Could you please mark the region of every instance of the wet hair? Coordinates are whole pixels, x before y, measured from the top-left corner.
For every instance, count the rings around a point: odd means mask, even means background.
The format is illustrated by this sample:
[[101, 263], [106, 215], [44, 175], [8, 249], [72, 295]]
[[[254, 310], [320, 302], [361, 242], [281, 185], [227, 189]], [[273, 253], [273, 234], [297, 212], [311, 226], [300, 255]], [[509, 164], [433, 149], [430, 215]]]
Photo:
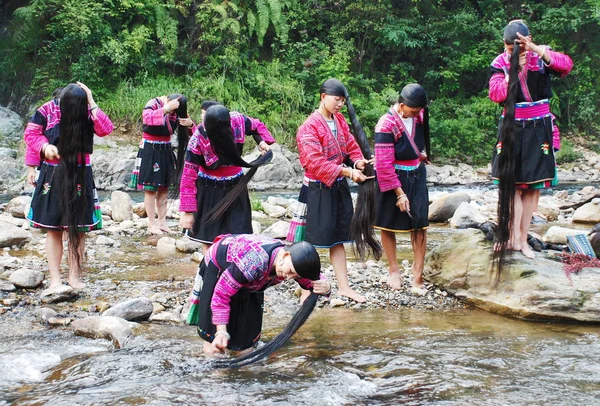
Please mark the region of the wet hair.
[[287, 341], [306, 321], [314, 309], [317, 303], [319, 295], [313, 292], [306, 299], [298, 311], [294, 315], [289, 323], [283, 331], [263, 346], [248, 354], [236, 358], [230, 359], [217, 360], [212, 364], [216, 368], [237, 368], [254, 363], [272, 354], [284, 345]]
[[[355, 211], [350, 226], [350, 238], [354, 240], [354, 247], [359, 256], [362, 258], [366, 257], [369, 247], [375, 259], [380, 259], [382, 250], [381, 246], [375, 237], [373, 226], [376, 217], [375, 194], [376, 183], [372, 179], [361, 183], [359, 189]], [[351, 121], [354, 138], [359, 146], [364, 157], [372, 157], [372, 152], [367, 137], [357, 117], [356, 112], [346, 88], [339, 80], [331, 78], [325, 81], [320, 88], [320, 92], [328, 95], [345, 97], [349, 116]], [[373, 176], [375, 172], [372, 164], [367, 164], [362, 172], [367, 176]]]
[[398, 98], [397, 102], [402, 103], [412, 108], [423, 108], [423, 125], [425, 148], [428, 158], [431, 159], [430, 150], [429, 118], [428, 107], [428, 98], [425, 89], [420, 84], [414, 83], [405, 85]]
[[[190, 130], [187, 126], [180, 125], [178, 120], [176, 129], [178, 146], [177, 148], [176, 169], [173, 174], [173, 177], [170, 182], [175, 185], [172, 190], [172, 194], [171, 198], [176, 199], [179, 193], [179, 184], [183, 170], [185, 157], [190, 136]], [[179, 107], [174, 111], [178, 118], [188, 118], [187, 103], [187, 99], [183, 94], [174, 93], [166, 97], [170, 101], [175, 99], [179, 99]]]
[[292, 244], [284, 249], [290, 253], [292, 262], [294, 269], [299, 275], [300, 277], [312, 280], [318, 280], [320, 277], [320, 258], [314, 246], [306, 241], [303, 241]]
[[201, 103], [201, 110], [206, 110], [210, 107], [214, 105], [220, 104], [219, 102], [212, 100], [206, 100]]
[[51, 98], [54, 99], [60, 99], [60, 96], [64, 88], [62, 87], [57, 87], [52, 93]]
[[63, 222], [67, 227], [69, 249], [73, 255], [80, 271], [81, 258], [78, 247], [82, 240], [78, 227], [84, 224], [87, 204], [86, 197], [87, 191], [85, 179], [86, 166], [85, 161], [85, 153], [91, 153], [90, 147], [93, 142], [93, 124], [89, 117], [87, 94], [78, 84], [71, 83], [62, 90], [59, 103], [61, 115], [59, 133], [58, 151], [61, 158], [62, 168], [59, 172], [62, 178], [62, 186], [60, 204]]
[[211, 145], [217, 156], [227, 164], [235, 165], [248, 168], [250, 169], [242, 178], [227, 194], [221, 201], [209, 211], [203, 214], [202, 219], [195, 219], [195, 228], [200, 226], [200, 221], [209, 223], [219, 219], [241, 194], [247, 190], [247, 185], [254, 175], [259, 167], [271, 161], [273, 154], [271, 150], [249, 163], [244, 160], [235, 142], [231, 126], [230, 113], [228, 109], [220, 104], [217, 104], [210, 107], [206, 110], [204, 121], [204, 126]]
[[499, 281], [505, 260], [506, 250], [511, 231], [511, 227], [514, 217], [514, 200], [516, 189], [515, 169], [516, 165], [514, 152], [515, 144], [514, 124], [516, 103], [519, 87], [519, 80], [518, 76], [520, 45], [515, 39], [518, 39], [517, 32], [523, 35], [529, 35], [529, 31], [526, 25], [519, 20], [508, 24], [504, 31], [504, 41], [508, 44], [513, 43], [514, 45], [510, 59], [509, 78], [507, 97], [504, 103], [505, 110], [500, 131], [499, 140], [502, 146], [502, 152], [497, 155], [499, 172], [499, 195], [497, 215], [498, 219], [498, 225], [495, 236], [499, 247], [494, 253], [495, 264], [497, 267], [496, 282]]

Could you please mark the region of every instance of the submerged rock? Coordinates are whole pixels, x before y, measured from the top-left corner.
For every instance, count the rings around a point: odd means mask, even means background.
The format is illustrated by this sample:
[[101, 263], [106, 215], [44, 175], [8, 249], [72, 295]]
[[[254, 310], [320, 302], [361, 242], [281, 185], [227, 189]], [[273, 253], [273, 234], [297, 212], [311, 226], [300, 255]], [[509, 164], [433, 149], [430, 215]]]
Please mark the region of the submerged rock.
[[137, 323], [130, 322], [119, 317], [107, 316], [91, 316], [83, 319], [79, 319], [72, 322], [71, 325], [76, 335], [93, 338], [102, 338], [112, 340], [116, 348], [123, 348], [129, 339], [133, 337], [133, 330]]
[[508, 257], [501, 276], [497, 284], [491, 270], [492, 245], [478, 230], [468, 229], [457, 231], [441, 245], [430, 252], [427, 257], [424, 275], [427, 280], [453, 294], [482, 309], [508, 316], [532, 320], [589, 322], [600, 323], [600, 269], [588, 268], [577, 274], [572, 275], [572, 285], [565, 274], [562, 263], [550, 259], [541, 253], [534, 259], [528, 259], [520, 253], [514, 253]]

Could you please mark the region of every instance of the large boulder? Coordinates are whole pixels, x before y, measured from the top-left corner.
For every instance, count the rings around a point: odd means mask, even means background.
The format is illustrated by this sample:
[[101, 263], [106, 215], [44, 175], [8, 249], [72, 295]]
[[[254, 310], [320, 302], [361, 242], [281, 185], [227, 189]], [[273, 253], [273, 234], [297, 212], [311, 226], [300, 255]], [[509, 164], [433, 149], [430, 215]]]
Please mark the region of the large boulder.
[[111, 340], [116, 348], [123, 348], [128, 341], [133, 337], [133, 331], [137, 323], [130, 322], [120, 317], [106, 316], [92, 316], [73, 321], [71, 325], [76, 335], [93, 338], [102, 338]]
[[112, 219], [117, 222], [121, 222], [127, 220], [133, 220], [133, 211], [132, 206], [133, 204], [131, 198], [127, 193], [120, 191], [114, 191], [111, 195], [111, 207]]
[[477, 208], [469, 203], [463, 201], [458, 207], [450, 220], [451, 227], [456, 228], [460, 228], [477, 227], [488, 220], [483, 214], [481, 214]]
[[10, 275], [9, 280], [13, 285], [19, 288], [29, 289], [33, 289], [37, 287], [41, 284], [44, 279], [44, 275], [42, 272], [25, 268], [23, 268], [14, 272]]
[[93, 170], [96, 187], [101, 190], [121, 190], [126, 189], [131, 176], [137, 154], [137, 148], [131, 147], [120, 147], [107, 150], [99, 149], [94, 151], [93, 160]]
[[26, 215], [32, 200], [31, 196], [17, 196], [10, 201], [5, 208], [5, 212], [10, 214], [14, 217], [24, 219]]
[[454, 230], [452, 237], [430, 252], [427, 257], [424, 277], [432, 283], [482, 309], [507, 316], [533, 320], [591, 322], [596, 323], [600, 322], [600, 269], [587, 268], [577, 274], [572, 275], [572, 285], [566, 276], [561, 263], [550, 259], [543, 254], [537, 254], [536, 259], [528, 259], [518, 252], [508, 256], [500, 279], [496, 282], [495, 274], [491, 267], [492, 261], [492, 243], [485, 240], [484, 236], [478, 229]]
[[0, 145], [15, 145], [22, 139], [23, 133], [23, 120], [18, 114], [4, 107], [0, 106]]
[[283, 239], [286, 238], [290, 227], [290, 223], [286, 221], [279, 220], [262, 232], [262, 234], [273, 238]]
[[122, 318], [129, 321], [147, 321], [153, 311], [153, 306], [151, 301], [145, 297], [141, 297], [125, 301], [114, 306], [102, 313], [103, 316], [113, 316]]
[[[297, 154], [291, 152], [284, 147], [278, 144], [274, 144], [270, 147], [273, 151], [273, 158], [270, 163], [259, 168], [249, 184], [250, 189], [265, 190], [275, 188], [300, 188], [303, 174], [302, 168], [297, 163]], [[258, 151], [256, 150], [244, 158], [248, 163], [258, 157]]]
[[2, 222], [0, 229], [0, 247], [5, 247], [20, 246], [28, 242], [32, 239], [32, 234], [29, 232], [11, 224], [6, 223]]
[[453, 193], [442, 196], [429, 205], [429, 222], [444, 222], [451, 218], [462, 202], [470, 203], [471, 199], [467, 193], [461, 192], [456, 193]]
[[592, 223], [594, 224], [600, 222], [600, 199], [596, 198], [591, 202], [583, 205], [575, 210], [573, 214], [573, 222], [580, 223]]

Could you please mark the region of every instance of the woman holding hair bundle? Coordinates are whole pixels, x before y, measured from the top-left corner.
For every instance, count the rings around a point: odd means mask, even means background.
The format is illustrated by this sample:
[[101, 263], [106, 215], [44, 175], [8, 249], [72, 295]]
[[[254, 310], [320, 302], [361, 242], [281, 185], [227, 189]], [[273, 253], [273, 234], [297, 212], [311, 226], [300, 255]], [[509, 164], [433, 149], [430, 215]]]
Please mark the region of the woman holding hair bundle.
[[[92, 172], [90, 155], [93, 151], [93, 135], [106, 136], [112, 132], [113, 124], [95, 102], [90, 89], [82, 83], [76, 82], [65, 87], [58, 98], [46, 103], [37, 110], [26, 127], [24, 137], [27, 146], [25, 162], [32, 172], [37, 165], [41, 168], [36, 182], [30, 209], [27, 217], [35, 227], [46, 229], [46, 250], [51, 279], [49, 290], [54, 290], [61, 286], [60, 266], [63, 252], [63, 231], [67, 231], [68, 237], [69, 285], [76, 289], [83, 287], [81, 280], [81, 262], [84, 255], [84, 232], [102, 228], [102, 219]], [[35, 177], [28, 175], [29, 182]]]
[[413, 293], [424, 294], [423, 271], [427, 240], [426, 231], [428, 227], [428, 209], [429, 203], [425, 165], [428, 161], [429, 149], [428, 99], [424, 88], [417, 83], [407, 85], [403, 88], [397, 101], [379, 121], [375, 129], [375, 150], [377, 177], [380, 191], [377, 204], [377, 218], [374, 226], [381, 231], [382, 245], [390, 266], [388, 285], [393, 289], [400, 289], [401, 284], [396, 252], [395, 232], [410, 232], [414, 258], [412, 269], [413, 277]]
[[535, 258], [534, 253], [527, 243], [527, 235], [533, 213], [536, 207], [541, 189], [553, 186], [557, 184], [553, 140], [553, 116], [550, 110], [549, 100], [552, 96], [550, 75], [566, 76], [572, 68], [572, 61], [567, 55], [553, 51], [549, 47], [537, 45], [533, 42], [527, 25], [521, 20], [514, 20], [505, 27], [503, 36], [505, 52], [495, 58], [491, 65], [491, 76], [489, 82], [489, 96], [491, 100], [504, 106], [498, 129], [498, 140], [493, 152], [492, 177], [499, 186], [498, 219], [495, 252], [499, 257], [501, 267], [505, 250], [521, 251], [527, 258]]

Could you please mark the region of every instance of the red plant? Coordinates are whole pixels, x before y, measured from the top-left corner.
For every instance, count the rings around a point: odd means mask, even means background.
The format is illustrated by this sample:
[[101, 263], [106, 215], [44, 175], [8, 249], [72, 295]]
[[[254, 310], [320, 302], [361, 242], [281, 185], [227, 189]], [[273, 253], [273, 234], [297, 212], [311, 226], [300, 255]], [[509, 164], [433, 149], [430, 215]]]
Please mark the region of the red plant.
[[579, 272], [584, 268], [589, 267], [596, 268], [600, 268], [600, 259], [594, 258], [584, 254], [578, 253], [570, 253], [563, 252], [559, 256], [563, 265], [564, 270], [566, 276], [572, 285], [572, 281], [571, 274], [575, 274]]

